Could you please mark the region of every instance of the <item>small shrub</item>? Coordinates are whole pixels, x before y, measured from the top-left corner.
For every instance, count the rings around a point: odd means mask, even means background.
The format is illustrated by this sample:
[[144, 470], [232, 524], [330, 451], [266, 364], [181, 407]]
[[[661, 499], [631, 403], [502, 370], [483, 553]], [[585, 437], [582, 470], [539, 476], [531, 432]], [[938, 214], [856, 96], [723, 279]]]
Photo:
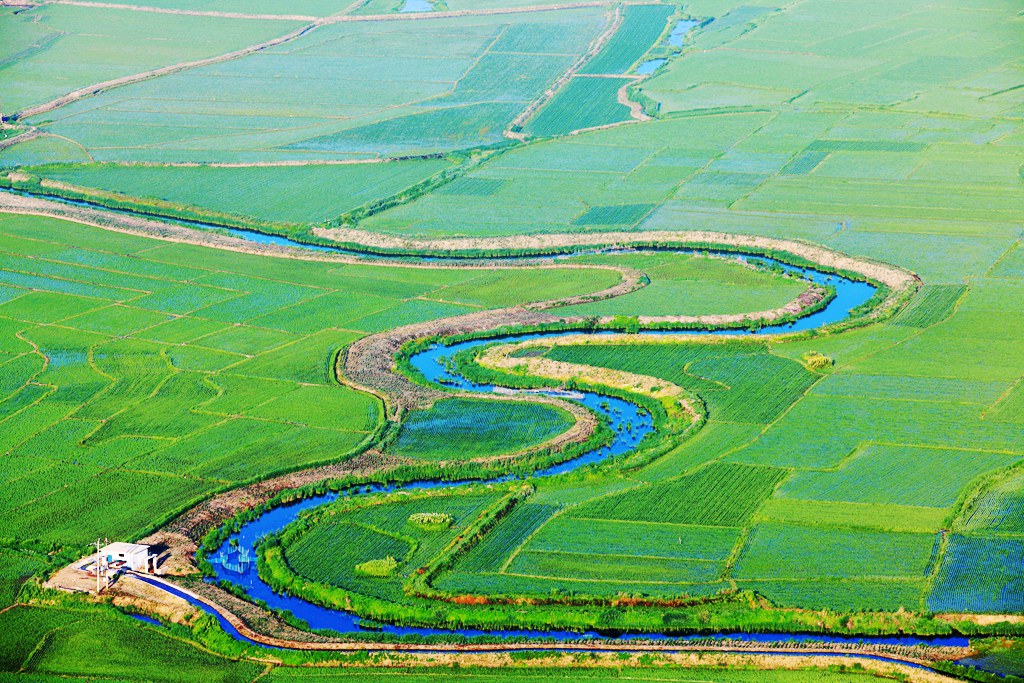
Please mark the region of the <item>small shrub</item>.
[[395, 558], [389, 555], [385, 558], [368, 561], [355, 566], [356, 573], [379, 578], [385, 578], [394, 574], [398, 567], [399, 563]]
[[408, 519], [409, 524], [423, 530], [436, 532], [445, 530], [451, 527], [453, 523], [453, 519], [451, 515], [446, 513], [416, 513], [411, 515]]
[[812, 351], [803, 356], [803, 360], [808, 367], [813, 370], [818, 370], [834, 367], [834, 360], [830, 357], [821, 353]]

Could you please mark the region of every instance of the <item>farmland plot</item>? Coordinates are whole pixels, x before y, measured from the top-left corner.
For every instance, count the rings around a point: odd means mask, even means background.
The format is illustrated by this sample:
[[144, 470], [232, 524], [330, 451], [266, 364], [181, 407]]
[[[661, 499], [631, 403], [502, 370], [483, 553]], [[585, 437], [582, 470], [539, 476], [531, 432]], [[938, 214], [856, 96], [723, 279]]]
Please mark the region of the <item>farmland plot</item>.
[[[300, 534], [294, 542], [290, 542], [285, 549], [286, 559], [293, 570], [306, 579], [392, 600], [403, 600], [402, 581], [416, 568], [427, 564], [468, 525], [501, 496], [497, 493], [477, 492], [461, 492], [456, 494], [406, 496], [404, 500], [391, 500], [336, 512]], [[363, 563], [392, 557], [399, 563], [391, 577], [368, 576], [356, 568]], [[417, 514], [444, 514], [452, 518], [451, 526], [443, 529], [430, 529], [410, 523], [410, 517]]]
[[[436, 403], [428, 410], [414, 412], [407, 418], [395, 443], [389, 451], [397, 455], [432, 460], [459, 460], [491, 456], [539, 444], [563, 432], [573, 424], [573, 417], [560, 408], [532, 403], [465, 399], [448, 399]], [[515, 446], [509, 436], [515, 434]]]
[[[797, 297], [804, 290], [804, 285], [796, 281], [745, 268], [725, 260], [671, 255], [655, 255], [644, 257], [622, 257], [618, 261], [641, 269], [653, 279], [650, 285], [636, 292], [610, 300], [573, 306], [559, 309], [566, 314], [648, 316], [731, 314], [767, 310], [784, 305]], [[586, 262], [602, 262], [602, 259], [587, 259]]]
[[6, 67], [0, 71], [0, 88], [4, 93], [4, 116], [47, 102], [83, 87], [161, 67], [224, 54], [286, 34], [300, 26], [300, 22], [264, 22], [246, 19], [168, 15], [155, 22], [145, 15], [130, 11], [55, 5], [17, 12], [5, 8], [0, 15], [0, 24], [5, 41], [0, 61]]
[[319, 222], [334, 218], [360, 206], [398, 193], [450, 167], [451, 163], [442, 159], [420, 159], [380, 164], [288, 166], [280, 167], [212, 167], [122, 166], [106, 164], [66, 165], [32, 168], [30, 172], [43, 178], [84, 188], [113, 192], [143, 199], [155, 199], [186, 207], [196, 207], [224, 213], [283, 223]]
[[[435, 581], [439, 590], [478, 595], [708, 595], [725, 588], [751, 589], [777, 605], [834, 610], [1022, 611], [1023, 494], [1021, 488], [1024, 304], [1020, 234], [1022, 129], [1018, 17], [1004, 5], [907, 2], [898, 14], [878, 0], [809, 1], [778, 8], [700, 1], [685, 9], [704, 19], [689, 48], [638, 86], [645, 106], [661, 119], [522, 144], [505, 140], [504, 129], [585, 51], [605, 24], [606, 8], [334, 24], [262, 53], [109, 91], [33, 118], [50, 135], [0, 151], [0, 165], [77, 162], [58, 179], [284, 221], [322, 220], [472, 158], [457, 180], [361, 221], [358, 228], [404, 236], [479, 236], [627, 230], [708, 230], [804, 240], [914, 270], [925, 286], [895, 317], [852, 332], [747, 343], [602, 344], [552, 348], [546, 358], [659, 376], [701, 396], [709, 421], [695, 436], [635, 472], [594, 470], [569, 481], [546, 481]], [[377, 401], [335, 384], [336, 353], [361, 335], [428, 319], [606, 287], [616, 279], [606, 271], [464, 271], [284, 262], [145, 240], [46, 220], [0, 218], [0, 451], [4, 452], [1, 536], [72, 546], [100, 534], [136, 535], [166, 515], [219, 489], [349, 455], [365, 445], [382, 417]], [[106, 8], [48, 6], [1, 15], [0, 84], [7, 109], [77, 83], [184, 58], [290, 31], [291, 22], [203, 18], [193, 42], [179, 39], [201, 20], [169, 14], [166, 24]], [[303, 572], [378, 596], [402, 601], [400, 575], [432, 557], [487, 504], [438, 498], [360, 510], [308, 533]], [[791, 300], [794, 283], [700, 259], [637, 256], [626, 259], [653, 279], [641, 292], [563, 312], [628, 315], [745, 312]], [[626, 6], [627, 26], [525, 126], [528, 133], [556, 136], [627, 117], [616, 97], [658, 22], [638, 28], [630, 16], [667, 16], [675, 7]], [[434, 428], [445, 403], [410, 420], [397, 446], [426, 459], [450, 456], [438, 443], [488, 455], [509, 447], [495, 428], [471, 435], [463, 423]], [[309, 168], [120, 167], [84, 165], [88, 160], [238, 162], [338, 160], [436, 152], [451, 158]], [[116, 671], [87, 669], [60, 643], [40, 650], [30, 669], [105, 677]], [[550, 410], [506, 418], [534, 441], [564, 428]], [[451, 514], [452, 528], [420, 537], [408, 518], [418, 514]], [[355, 566], [392, 556], [401, 564], [388, 580], [356, 574]], [[7, 638], [38, 631], [18, 609], [3, 614]], [[236, 0], [156, 0], [161, 7], [238, 8]], [[835, 366], [812, 372], [800, 361], [810, 351], [828, 354]], [[304, 0], [293, 11], [323, 13], [320, 0]], [[739, 670], [700, 676], [759, 680]], [[251, 189], [273, 184], [280, 192], [253, 198]], [[269, 681], [306, 675], [264, 670]], [[495, 415], [461, 402], [458, 413]], [[5, 597], [24, 571], [13, 565]], [[40, 639], [8, 650], [29, 655]], [[152, 26], [170, 39], [153, 48]], [[83, 523], [81, 505], [99, 513]], [[364, 11], [396, 9], [374, 1]], [[492, 142], [502, 149], [466, 152]]]
[[940, 611], [1008, 613], [1019, 612], [1024, 604], [1024, 568], [1020, 559], [1024, 556], [1024, 538], [977, 535], [953, 534], [934, 586], [927, 599], [928, 608]]
[[[97, 160], [164, 161], [250, 161], [272, 159], [352, 158], [379, 155], [402, 155], [454, 150], [502, 141], [502, 129], [566, 70], [601, 29], [604, 19], [599, 10], [584, 9], [535, 14], [485, 17], [470, 22], [447, 19], [342, 23], [323, 26], [297, 39], [243, 58], [185, 71], [110, 91], [57, 110], [46, 129], [82, 143]], [[525, 24], [549, 30], [557, 42], [540, 47], [499, 40], [512, 26]]]
[[580, 73], [595, 74], [625, 74], [651, 48], [666, 29], [667, 20], [675, 12], [671, 5], [631, 5], [624, 8], [622, 25], [596, 56], [586, 64]]
[[717, 421], [751, 423], [767, 423], [792, 404], [814, 380], [814, 375], [798, 363], [767, 353], [765, 347], [754, 343], [733, 343], [697, 344], [684, 343], [657, 345], [587, 345], [554, 347], [546, 356], [555, 360], [614, 369], [661, 378], [696, 392], [707, 404], [711, 419]]
[[[275, 259], [158, 242], [50, 219], [0, 217], [0, 277], [10, 294], [0, 306], [0, 344], [5, 372], [0, 383], [0, 450], [24, 459], [1, 475], [12, 492], [5, 503], [1, 535], [71, 545], [102, 534], [130, 537], [176, 510], [225, 486], [316, 463], [341, 460], [363, 446], [382, 419], [378, 399], [339, 385], [334, 378], [335, 354], [361, 334], [340, 329], [345, 323], [401, 309], [405, 321], [414, 322], [457, 311], [519, 302], [510, 284], [523, 276], [519, 270], [410, 269]], [[521, 296], [542, 298], [606, 287], [618, 277], [614, 272], [576, 269], [564, 280], [559, 269], [548, 269]], [[568, 428], [572, 419], [559, 410], [517, 404], [518, 419], [535, 426], [540, 441]], [[439, 304], [418, 298], [440, 288], [469, 282], [487, 276], [493, 294], [483, 287], [471, 306]], [[522, 447], [496, 437], [488, 442], [472, 442], [491, 455]], [[98, 513], [88, 525], [81, 521], [82, 502]], [[378, 283], [379, 296], [366, 295], [368, 281]], [[288, 316], [285, 311], [303, 306], [303, 315]], [[516, 417], [503, 405], [500, 419]]]

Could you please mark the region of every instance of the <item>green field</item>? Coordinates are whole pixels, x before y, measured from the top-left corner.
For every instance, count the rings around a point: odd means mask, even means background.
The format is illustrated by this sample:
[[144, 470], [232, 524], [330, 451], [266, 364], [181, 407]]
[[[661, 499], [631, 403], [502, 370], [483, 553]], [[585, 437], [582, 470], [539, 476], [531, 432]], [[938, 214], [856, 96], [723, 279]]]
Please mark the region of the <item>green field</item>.
[[627, 79], [588, 77], [577, 75], [542, 109], [530, 121], [524, 130], [531, 135], [543, 137], [567, 134], [577, 130], [593, 128], [623, 122], [630, 118], [629, 109], [617, 101], [617, 92], [630, 83]]
[[[110, 608], [81, 606], [65, 608], [20, 607], [0, 615], [0, 680], [41, 682], [114, 680], [136, 682], [183, 683], [212, 681], [234, 683], [260, 678], [282, 683], [290, 681], [333, 681], [357, 683], [368, 681], [464, 681], [471, 683], [490, 681], [554, 681], [570, 679], [609, 683], [623, 679], [619, 667], [592, 664], [567, 668], [528, 668], [528, 660], [511, 667], [498, 669], [470, 667], [414, 670], [377, 667], [365, 660], [355, 667], [274, 665], [235, 660], [213, 654], [182, 639], [188, 632], [185, 628], [144, 625]], [[630, 670], [630, 680], [683, 683], [761, 683], [856, 683], [878, 679], [867, 672], [818, 670], [807, 671], [706, 668], [685, 668], [661, 662]], [[51, 637], [59, 631], [61, 638]]]
[[610, 300], [567, 307], [562, 311], [583, 315], [614, 315], [675, 316], [749, 313], [783, 306], [797, 297], [806, 287], [801, 282], [740, 267], [728, 261], [720, 259], [651, 254], [647, 255], [618, 257], [614, 259], [594, 257], [585, 261], [597, 263], [615, 263], [639, 269], [653, 278], [650, 285], [636, 292]]
[[665, 30], [668, 18], [675, 12], [671, 5], [634, 5], [624, 8], [622, 25], [597, 55], [585, 65], [581, 72], [591, 74], [624, 74], [650, 49]]
[[[123, 166], [104, 164], [80, 164], [31, 168], [31, 172], [43, 178], [84, 188], [167, 202], [181, 206], [282, 223], [320, 222], [335, 218], [362, 205], [394, 195], [451, 167], [451, 163], [443, 159], [419, 159], [379, 164], [224, 167]], [[265, 192], [267, 187], [274, 187], [274, 192]]]
[[[530, 287], [512, 295], [524, 271], [391, 268], [262, 258], [125, 236], [60, 221], [8, 216], [0, 219], [0, 240], [2, 403], [5, 496], [0, 537], [76, 545], [100, 533], [137, 536], [184, 506], [225, 487], [348, 455], [367, 441], [382, 417], [376, 398], [336, 385], [332, 368], [335, 352], [388, 320], [398, 324], [607, 287], [618, 277], [614, 271], [573, 269], [567, 278], [556, 268], [532, 275]], [[539, 441], [568, 427], [569, 416], [548, 409], [546, 427], [537, 426]], [[521, 448], [521, 444], [493, 442], [483, 448], [489, 455]], [[438, 457], [437, 444], [413, 439], [428, 459]], [[484, 286], [463, 298], [457, 288], [477, 280]], [[79, 516], [82, 505], [101, 513], [87, 521]]]
[[86, 86], [163, 67], [221, 55], [287, 34], [301, 26], [301, 22], [266, 22], [244, 19], [166, 15], [158, 22], [148, 21], [146, 15], [135, 12], [101, 8], [83, 8], [71, 6], [49, 6], [18, 12], [10, 8], [0, 9], [0, 24], [4, 37], [0, 45], [0, 88], [4, 93], [4, 116], [44, 103]]
[[[324, 25], [294, 40], [247, 57], [177, 73], [112, 90], [64, 107], [38, 121], [45, 131], [65, 136], [85, 147], [95, 160], [240, 162], [279, 159], [354, 158], [445, 151], [501, 142], [503, 129], [571, 65], [603, 27], [602, 13], [590, 9], [478, 18], [471, 22], [435, 18], [416, 22], [355, 22]], [[543, 30], [552, 40], [532, 44], [514, 37]], [[280, 21], [260, 23], [286, 33]]]
[[[602, 658], [573, 653], [574, 668], [537, 668], [533, 652], [509, 658], [507, 668], [379, 669], [380, 655], [255, 651], [233, 641], [210, 620], [154, 627], [82, 596], [43, 591], [37, 580], [86, 553], [94, 539], [138, 540], [216, 493], [360, 456], [360, 487], [393, 478], [480, 479], [514, 473], [524, 479], [341, 498], [302, 516], [260, 548], [258, 574], [276, 588], [380, 622], [454, 627], [642, 631], [998, 634], [1006, 642], [972, 642], [998, 673], [1020, 674], [1020, 624], [964, 623], [950, 614], [1024, 615], [1024, 104], [1020, 8], [1003, 0], [737, 2], [566, 5], [545, 0], [432, 0], [426, 12], [402, 12], [405, 0], [267, 2], [263, 0], [113, 2], [0, 7], [0, 185], [71, 199], [83, 195], [120, 212], [85, 223], [0, 212], [0, 628], [0, 681], [414, 680], [860, 681], [863, 671], [780, 671], [664, 665], [654, 654], [589, 669]], [[562, 317], [610, 318], [630, 330], [644, 317], [741, 315], [781, 308], [805, 291], [807, 282], [707, 254], [589, 252], [548, 262], [448, 263], [429, 260], [448, 247], [502, 255], [530, 244], [557, 251], [570, 233], [614, 233], [616, 244], [648, 243], [666, 231], [704, 231], [796, 241], [914, 272], [922, 286], [897, 310], [850, 329], [751, 338], [622, 336], [530, 345], [502, 381], [535, 388], [527, 368], [588, 367], [563, 374], [565, 389], [627, 373], [654, 378], [656, 398], [637, 397], [657, 427], [640, 448], [560, 476], [529, 478], [555, 455], [539, 446], [572, 428], [573, 416], [552, 404], [418, 393], [408, 402], [359, 390], [336, 375], [351, 343], [401, 326], [609, 290], [629, 267], [642, 273], [637, 291], [559, 309], [502, 314], [555, 324]], [[506, 242], [432, 243], [417, 261], [278, 258], [107, 230], [132, 211], [230, 225], [324, 243], [330, 235], [374, 249], [424, 250], [422, 239], [506, 237]], [[232, 510], [252, 507], [270, 494], [263, 487], [232, 499]], [[696, 24], [679, 46], [665, 36], [683, 16]], [[666, 60], [649, 78], [629, 74], [651, 57]], [[267, 627], [267, 615], [251, 605], [254, 626]], [[469, 317], [449, 329], [479, 332]]]
[[404, 423], [396, 441], [389, 451], [395, 455], [432, 460], [459, 460], [493, 456], [512, 450], [509, 433], [516, 434], [516, 447], [525, 448], [542, 443], [567, 430], [575, 421], [570, 414], [559, 408], [535, 403], [465, 399], [449, 399], [435, 403], [429, 410], [413, 412]]

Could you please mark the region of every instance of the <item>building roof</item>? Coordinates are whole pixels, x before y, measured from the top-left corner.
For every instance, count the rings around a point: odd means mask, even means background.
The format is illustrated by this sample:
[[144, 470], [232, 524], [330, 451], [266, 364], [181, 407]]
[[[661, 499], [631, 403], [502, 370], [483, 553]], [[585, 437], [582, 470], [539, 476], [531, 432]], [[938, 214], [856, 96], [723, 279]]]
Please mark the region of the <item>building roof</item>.
[[149, 553], [149, 546], [145, 545], [122, 542], [114, 542], [102, 548], [101, 553], [116, 555], [129, 555], [141, 552]]

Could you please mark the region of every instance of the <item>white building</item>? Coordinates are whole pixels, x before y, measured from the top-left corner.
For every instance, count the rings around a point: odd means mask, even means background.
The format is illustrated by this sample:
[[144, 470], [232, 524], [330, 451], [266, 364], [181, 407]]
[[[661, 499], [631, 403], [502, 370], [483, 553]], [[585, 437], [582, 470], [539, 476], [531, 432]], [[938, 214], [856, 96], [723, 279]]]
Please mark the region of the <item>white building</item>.
[[150, 546], [123, 542], [116, 542], [103, 547], [100, 552], [100, 558], [110, 569], [129, 569], [141, 572], [151, 572], [155, 567], [156, 556], [149, 553]]

